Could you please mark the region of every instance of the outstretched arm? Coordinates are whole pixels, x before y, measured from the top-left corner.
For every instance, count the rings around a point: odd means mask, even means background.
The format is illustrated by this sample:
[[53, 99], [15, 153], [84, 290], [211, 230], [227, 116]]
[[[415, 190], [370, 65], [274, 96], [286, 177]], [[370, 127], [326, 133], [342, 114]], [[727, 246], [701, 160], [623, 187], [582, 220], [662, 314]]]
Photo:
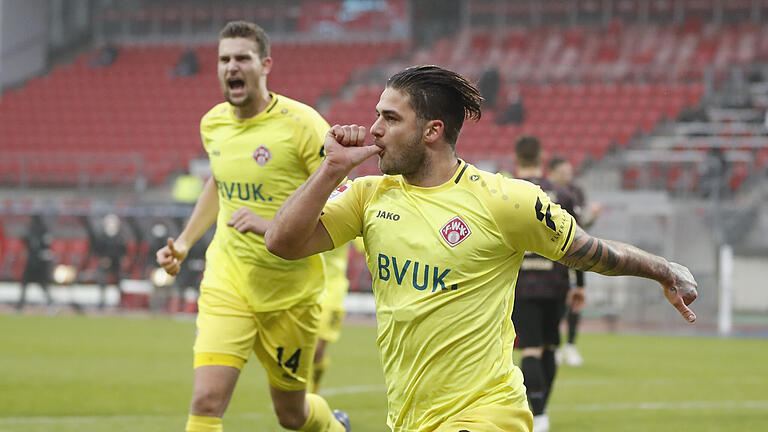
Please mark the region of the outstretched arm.
[[680, 313], [688, 322], [694, 322], [696, 318], [694, 313], [687, 306], [697, 298], [697, 284], [689, 270], [680, 264], [670, 262], [663, 258], [649, 253], [638, 248], [621, 242], [599, 239], [588, 234], [577, 226], [573, 241], [566, 253], [558, 262], [578, 270], [591, 271], [610, 276], [626, 275], [643, 277], [655, 280], [662, 285], [666, 298]]
[[186, 258], [188, 251], [195, 243], [215, 221], [219, 210], [218, 190], [213, 177], [210, 177], [206, 183], [201, 194], [185, 227], [182, 232], [176, 239], [170, 238], [167, 239], [167, 245], [156, 252], [156, 261], [162, 267], [171, 275], [176, 275], [180, 270], [180, 264]]
[[353, 168], [379, 152], [380, 148], [373, 145], [365, 145], [365, 128], [356, 126], [335, 126], [328, 132], [324, 144], [327, 157], [320, 166], [282, 205], [267, 228], [265, 235], [266, 248], [272, 253], [286, 259], [298, 259], [334, 248], [333, 241], [324, 226], [319, 219], [328, 197]]

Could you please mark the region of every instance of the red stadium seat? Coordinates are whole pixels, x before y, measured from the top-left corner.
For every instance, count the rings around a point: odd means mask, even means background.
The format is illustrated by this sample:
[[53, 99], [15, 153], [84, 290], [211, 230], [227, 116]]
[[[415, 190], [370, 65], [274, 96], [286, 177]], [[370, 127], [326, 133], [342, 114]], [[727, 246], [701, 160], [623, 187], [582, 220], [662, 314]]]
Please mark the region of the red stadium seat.
[[[60, 66], [44, 77], [30, 79], [23, 89], [7, 92], [0, 101], [0, 118], [10, 120], [0, 122], [0, 150], [4, 155], [11, 151], [60, 152], [75, 152], [82, 155], [121, 152], [133, 152], [149, 161], [152, 150], [162, 148], [194, 155], [201, 151], [198, 123], [202, 115], [222, 98], [215, 82], [215, 63], [202, 61], [199, 76], [189, 78], [172, 78], [169, 74], [185, 47], [181, 45], [159, 46], [121, 46], [119, 59], [109, 68], [90, 68], [86, 66], [88, 55], [80, 56], [73, 64]], [[328, 42], [308, 44], [274, 44], [275, 69], [270, 76], [270, 88], [311, 105], [323, 94], [334, 95], [349, 79], [353, 70], [371, 65], [401, 50], [404, 45], [398, 42], [382, 43], [372, 50], [369, 43]], [[27, 179], [34, 184], [74, 186], [84, 174], [91, 183], [110, 185], [123, 183], [137, 174], [136, 166], [111, 158], [95, 162], [86, 168], [71, 162], [37, 160], [24, 166], [28, 173]], [[0, 182], [18, 183], [21, 179], [21, 164], [4, 159], [0, 167]], [[169, 173], [181, 166], [161, 164], [150, 160], [147, 164], [151, 185], [165, 180]], [[168, 22], [179, 22], [183, 11], [163, 7], [161, 17]], [[196, 47], [199, 58], [216, 58], [216, 49], [214, 44]], [[327, 62], [329, 54], [343, 49], [351, 55], [339, 62]], [[46, 120], [46, 127], [39, 127], [40, 109]], [[54, 103], [39, 103], [52, 98]]]

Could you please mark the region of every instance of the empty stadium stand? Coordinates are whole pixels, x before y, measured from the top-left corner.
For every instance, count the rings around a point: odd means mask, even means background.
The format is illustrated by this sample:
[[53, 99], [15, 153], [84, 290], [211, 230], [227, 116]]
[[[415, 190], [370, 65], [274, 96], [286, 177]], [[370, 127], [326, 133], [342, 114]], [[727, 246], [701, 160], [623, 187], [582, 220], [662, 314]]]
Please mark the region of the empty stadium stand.
[[[159, 184], [166, 180], [169, 174], [185, 169], [188, 160], [200, 156], [199, 119], [208, 109], [222, 100], [216, 77], [216, 47], [212, 45], [194, 47], [201, 65], [199, 73], [192, 77], [172, 77], [171, 70], [184, 50], [184, 45], [168, 46], [121, 46], [115, 63], [107, 67], [92, 67], [88, 65], [89, 54], [82, 55], [73, 63], [55, 68], [46, 76], [31, 79], [24, 87], [6, 92], [0, 102], [0, 151], [4, 154], [0, 166], [0, 181], [7, 184], [76, 186], [81, 185], [132, 185], [137, 182]], [[403, 43], [301, 43], [274, 46], [275, 65], [270, 77], [270, 89], [309, 104], [315, 104], [321, 95], [334, 95], [357, 68], [364, 68], [400, 50]]]

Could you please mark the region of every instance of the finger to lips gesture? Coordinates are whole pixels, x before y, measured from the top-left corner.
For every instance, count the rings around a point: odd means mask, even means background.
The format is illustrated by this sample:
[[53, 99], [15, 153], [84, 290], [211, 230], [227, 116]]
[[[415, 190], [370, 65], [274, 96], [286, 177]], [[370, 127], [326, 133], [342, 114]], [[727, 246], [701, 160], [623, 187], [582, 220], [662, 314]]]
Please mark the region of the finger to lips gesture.
[[334, 125], [329, 131], [325, 140], [325, 148], [328, 161], [333, 164], [338, 164], [350, 169], [381, 151], [379, 147], [375, 145], [366, 145], [365, 142], [367, 131], [366, 127], [355, 125]]

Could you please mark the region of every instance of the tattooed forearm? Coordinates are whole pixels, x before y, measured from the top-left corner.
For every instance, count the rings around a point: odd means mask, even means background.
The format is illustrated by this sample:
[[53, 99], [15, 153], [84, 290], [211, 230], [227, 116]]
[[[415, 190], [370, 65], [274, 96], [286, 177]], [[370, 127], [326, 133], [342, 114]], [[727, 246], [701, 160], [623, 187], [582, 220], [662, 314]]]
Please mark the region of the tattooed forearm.
[[654, 279], [661, 282], [669, 280], [671, 276], [668, 260], [651, 254], [633, 246], [619, 242], [600, 239], [591, 236], [577, 226], [573, 241], [567, 252], [558, 262], [578, 270], [591, 271], [606, 275], [628, 275], [639, 276]]

